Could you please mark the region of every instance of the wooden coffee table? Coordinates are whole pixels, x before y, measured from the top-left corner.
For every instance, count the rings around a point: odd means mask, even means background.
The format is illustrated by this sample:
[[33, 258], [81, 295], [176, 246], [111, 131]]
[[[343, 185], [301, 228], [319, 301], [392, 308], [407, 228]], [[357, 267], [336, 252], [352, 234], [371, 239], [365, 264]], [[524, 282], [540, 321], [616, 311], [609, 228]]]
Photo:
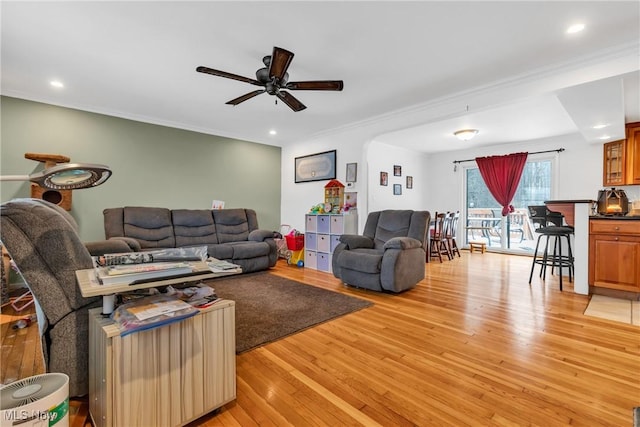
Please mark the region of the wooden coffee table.
[[104, 285], [100, 284], [97, 278], [95, 269], [85, 269], [76, 271], [76, 278], [81, 293], [83, 297], [103, 296], [103, 314], [110, 314], [113, 310], [115, 295], [140, 289], [180, 284], [190, 282], [196, 282], [202, 280], [241, 274], [238, 270], [219, 272], [211, 272], [208, 266], [205, 262], [189, 262], [192, 266], [194, 270], [194, 274], [177, 278], [169, 278], [161, 279], [134, 284], [122, 284]]

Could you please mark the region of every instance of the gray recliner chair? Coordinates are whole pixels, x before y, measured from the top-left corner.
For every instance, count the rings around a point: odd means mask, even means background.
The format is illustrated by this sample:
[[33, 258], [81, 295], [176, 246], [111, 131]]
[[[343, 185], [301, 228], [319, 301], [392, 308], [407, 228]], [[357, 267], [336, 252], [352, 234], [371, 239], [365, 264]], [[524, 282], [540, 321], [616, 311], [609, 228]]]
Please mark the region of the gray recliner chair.
[[0, 240], [10, 254], [25, 282], [33, 294], [36, 303], [46, 371], [63, 373], [69, 376], [69, 396], [79, 396], [88, 394], [88, 309], [101, 306], [100, 297], [83, 298], [76, 283], [75, 270], [92, 268], [92, 257], [77, 235], [77, 224], [71, 215], [56, 205], [37, 199], [17, 199], [0, 204]]
[[427, 211], [397, 210], [386, 210], [369, 213], [362, 235], [342, 235], [339, 244], [334, 251], [332, 259], [332, 267], [334, 276], [342, 280], [345, 284], [377, 291], [401, 292], [412, 288], [425, 277], [425, 265], [428, 246], [428, 232], [431, 214]]

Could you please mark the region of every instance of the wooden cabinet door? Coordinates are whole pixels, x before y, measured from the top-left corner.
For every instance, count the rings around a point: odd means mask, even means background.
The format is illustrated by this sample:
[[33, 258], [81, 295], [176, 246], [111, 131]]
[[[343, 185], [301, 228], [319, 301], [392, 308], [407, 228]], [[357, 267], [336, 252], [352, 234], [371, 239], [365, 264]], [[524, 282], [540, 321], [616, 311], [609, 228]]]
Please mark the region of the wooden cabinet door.
[[589, 283], [593, 286], [636, 292], [640, 292], [640, 237], [621, 237], [614, 235], [590, 235], [590, 248]]
[[625, 145], [625, 139], [620, 141], [615, 141], [604, 144], [604, 153], [603, 157], [604, 161], [603, 166], [603, 186], [611, 186], [624, 185], [626, 178]]
[[626, 124], [626, 129], [627, 139], [626, 152], [627, 162], [626, 166], [627, 170], [627, 184], [632, 185], [640, 185], [640, 122]]

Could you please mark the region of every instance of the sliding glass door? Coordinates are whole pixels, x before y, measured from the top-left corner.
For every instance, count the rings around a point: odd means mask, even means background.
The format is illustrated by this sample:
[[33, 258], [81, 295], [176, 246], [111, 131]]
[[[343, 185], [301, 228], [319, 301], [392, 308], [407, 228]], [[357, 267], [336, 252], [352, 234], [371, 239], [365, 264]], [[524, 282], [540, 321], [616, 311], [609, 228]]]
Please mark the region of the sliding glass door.
[[495, 200], [484, 183], [477, 166], [465, 167], [465, 190], [466, 226], [465, 243], [472, 241], [481, 241], [486, 243], [488, 249], [520, 253], [533, 253], [535, 246], [535, 237], [527, 206], [543, 204], [545, 200], [551, 199], [553, 178], [553, 159], [549, 158], [541, 159], [528, 159], [512, 204], [516, 211], [505, 217], [500, 216], [502, 208]]

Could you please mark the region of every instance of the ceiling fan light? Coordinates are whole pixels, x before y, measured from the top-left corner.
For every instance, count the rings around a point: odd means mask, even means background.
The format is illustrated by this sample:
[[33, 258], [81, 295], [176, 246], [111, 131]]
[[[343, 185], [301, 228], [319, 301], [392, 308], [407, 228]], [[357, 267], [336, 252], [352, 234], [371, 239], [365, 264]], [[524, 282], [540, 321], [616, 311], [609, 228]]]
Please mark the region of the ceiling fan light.
[[471, 139], [480, 132], [476, 129], [463, 129], [457, 131], [453, 133], [457, 138], [463, 141], [467, 141]]

